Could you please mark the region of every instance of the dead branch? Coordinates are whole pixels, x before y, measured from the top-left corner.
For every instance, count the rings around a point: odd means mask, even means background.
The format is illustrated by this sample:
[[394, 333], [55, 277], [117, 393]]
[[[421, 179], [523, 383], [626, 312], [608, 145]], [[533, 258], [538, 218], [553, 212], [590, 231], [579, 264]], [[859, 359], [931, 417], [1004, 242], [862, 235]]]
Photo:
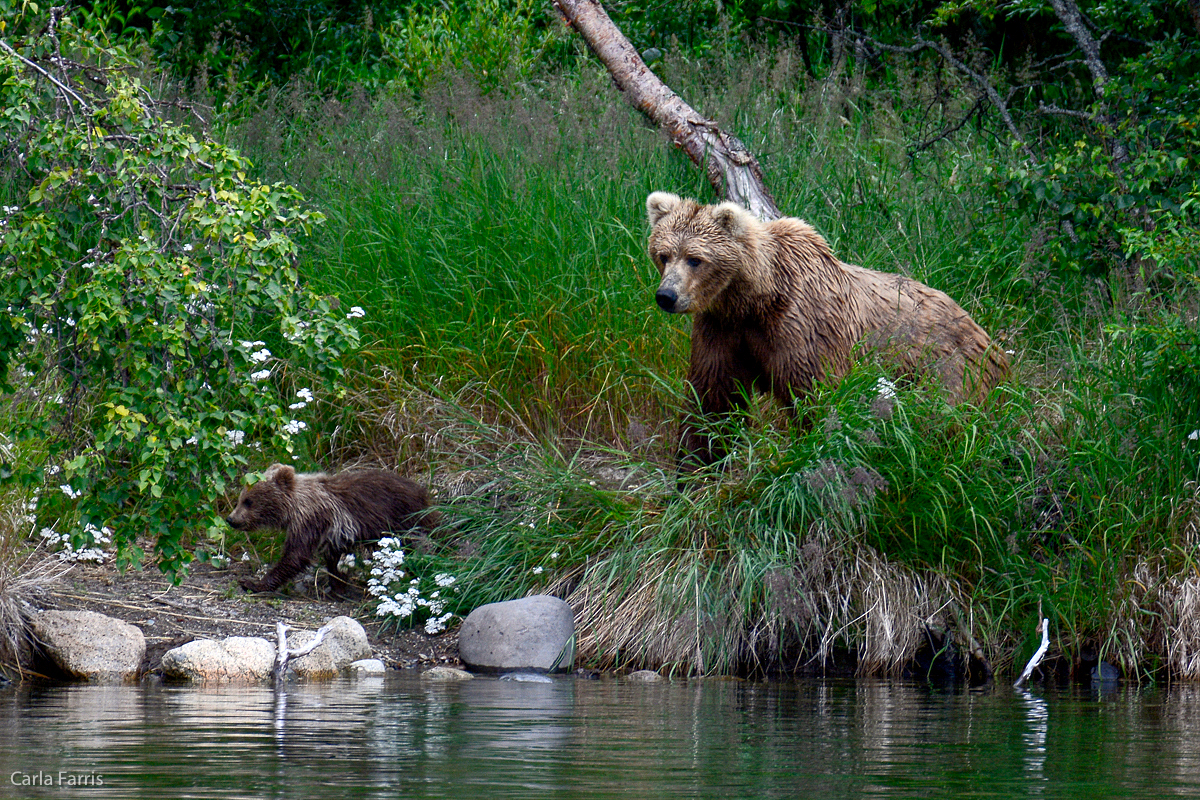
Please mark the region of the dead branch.
[[1049, 630], [1048, 619], [1042, 618], [1036, 630], [1041, 634], [1042, 639], [1040, 645], [1028, 662], [1020, 676], [1014, 684], [1014, 688], [1018, 688], [1028, 679], [1034, 668], [1036, 668], [1043, 658], [1049, 646]]
[[761, 168], [753, 154], [733, 135], [721, 130], [715, 122], [700, 115], [669, 88], [650, 70], [628, 40], [615, 25], [597, 0], [554, 0], [554, 4], [570, 26], [577, 30], [607, 69], [627, 101], [667, 134], [673, 143], [684, 151], [693, 162], [704, 169], [711, 185], [723, 197], [743, 205], [762, 220], [774, 219], [782, 216], [765, 185]]
[[1107, 70], [1100, 57], [1100, 46], [1084, 23], [1081, 12], [1074, 0], [1049, 0], [1056, 14], [1083, 53], [1085, 62], [1093, 78], [1093, 89], [1098, 98], [1103, 95], [1103, 87], [1109, 78]]
[[276, 626], [277, 640], [275, 678], [276, 684], [281, 683], [286, 673], [287, 665], [290, 659], [300, 657], [309, 653], [321, 644], [330, 626], [326, 625], [321, 627], [307, 644], [295, 650], [288, 650], [286, 633], [289, 626], [282, 622], [277, 622]]

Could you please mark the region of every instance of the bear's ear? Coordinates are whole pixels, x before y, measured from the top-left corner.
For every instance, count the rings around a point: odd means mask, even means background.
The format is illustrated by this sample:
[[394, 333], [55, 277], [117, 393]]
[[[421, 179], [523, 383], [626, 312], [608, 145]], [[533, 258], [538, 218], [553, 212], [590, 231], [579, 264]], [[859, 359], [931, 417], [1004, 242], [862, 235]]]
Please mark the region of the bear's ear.
[[276, 464], [269, 468], [270, 477], [279, 488], [286, 492], [290, 492], [293, 488], [295, 476], [295, 469], [289, 465]]
[[671, 212], [681, 203], [681, 198], [674, 194], [663, 192], [654, 192], [648, 196], [646, 203], [648, 218], [651, 227], [656, 226], [660, 220]]
[[746, 233], [749, 226], [754, 220], [753, 216], [743, 207], [735, 203], [727, 201], [721, 203], [713, 208], [713, 220], [720, 228], [733, 238], [742, 238]]

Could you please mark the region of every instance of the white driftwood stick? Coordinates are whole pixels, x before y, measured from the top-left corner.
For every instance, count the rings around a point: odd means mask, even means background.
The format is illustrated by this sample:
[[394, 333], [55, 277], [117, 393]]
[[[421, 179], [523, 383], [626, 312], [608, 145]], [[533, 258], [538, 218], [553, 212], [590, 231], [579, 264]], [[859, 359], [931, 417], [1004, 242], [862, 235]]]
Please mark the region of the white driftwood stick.
[[1039, 624], [1039, 628], [1042, 636], [1042, 640], [1040, 645], [1028, 662], [1020, 676], [1014, 684], [1014, 688], [1018, 688], [1024, 683], [1031, 673], [1039, 664], [1047, 651], [1049, 644], [1049, 632], [1048, 619], [1043, 618]]
[[322, 626], [315, 634], [312, 640], [302, 647], [294, 650], [288, 650], [286, 635], [289, 626], [282, 622], [277, 622], [277, 647], [275, 681], [281, 681], [285, 675], [288, 661], [292, 658], [303, 656], [309, 653], [320, 645], [329, 628], [329, 625]]

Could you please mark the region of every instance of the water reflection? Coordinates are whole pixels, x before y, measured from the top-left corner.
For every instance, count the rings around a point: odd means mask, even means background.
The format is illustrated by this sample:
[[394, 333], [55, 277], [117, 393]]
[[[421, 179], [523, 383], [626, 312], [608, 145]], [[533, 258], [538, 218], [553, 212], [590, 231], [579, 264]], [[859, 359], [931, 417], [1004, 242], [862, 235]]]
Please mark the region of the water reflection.
[[[93, 686], [11, 687], [0, 692], [0, 797], [487, 797], [788, 797], [825, 798], [962, 796], [1127, 798], [1200, 795], [1200, 686], [1145, 693], [1124, 689], [1102, 696], [1034, 691], [935, 692], [914, 684], [874, 681], [771, 684], [711, 681], [648, 684], [560, 679], [548, 684], [480, 679], [463, 683], [429, 683], [409, 675], [297, 686], [282, 694], [260, 687]], [[65, 785], [59, 776], [99, 776], [102, 785]]]
[[1045, 699], [1033, 696], [1027, 689], [1021, 688], [1015, 690], [1017, 700], [1024, 706], [1028, 727], [1022, 738], [1026, 746], [1025, 771], [1034, 781], [1031, 786], [1033, 794], [1042, 795], [1045, 781], [1046, 748], [1049, 722], [1049, 709]]

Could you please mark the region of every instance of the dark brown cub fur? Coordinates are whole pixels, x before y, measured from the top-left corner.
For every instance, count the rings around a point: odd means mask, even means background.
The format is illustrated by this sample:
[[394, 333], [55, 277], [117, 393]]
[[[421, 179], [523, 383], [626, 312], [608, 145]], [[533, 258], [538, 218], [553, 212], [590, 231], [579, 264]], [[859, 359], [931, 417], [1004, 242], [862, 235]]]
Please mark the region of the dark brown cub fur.
[[258, 582], [245, 578], [239, 583], [250, 592], [272, 592], [292, 579], [310, 564], [318, 551], [323, 551], [325, 564], [332, 577], [334, 591], [341, 592], [345, 587], [337, 566], [341, 556], [354, 550], [357, 545], [376, 541], [386, 532], [402, 533], [418, 527], [430, 532], [439, 523], [440, 515], [430, 508], [427, 488], [408, 479], [383, 470], [354, 470], [331, 475], [320, 473], [298, 473], [290, 466], [274, 464], [263, 473], [262, 480], [242, 491], [235, 509], [225, 519], [235, 529], [246, 531], [274, 528], [283, 530], [286, 534], [282, 559]]

